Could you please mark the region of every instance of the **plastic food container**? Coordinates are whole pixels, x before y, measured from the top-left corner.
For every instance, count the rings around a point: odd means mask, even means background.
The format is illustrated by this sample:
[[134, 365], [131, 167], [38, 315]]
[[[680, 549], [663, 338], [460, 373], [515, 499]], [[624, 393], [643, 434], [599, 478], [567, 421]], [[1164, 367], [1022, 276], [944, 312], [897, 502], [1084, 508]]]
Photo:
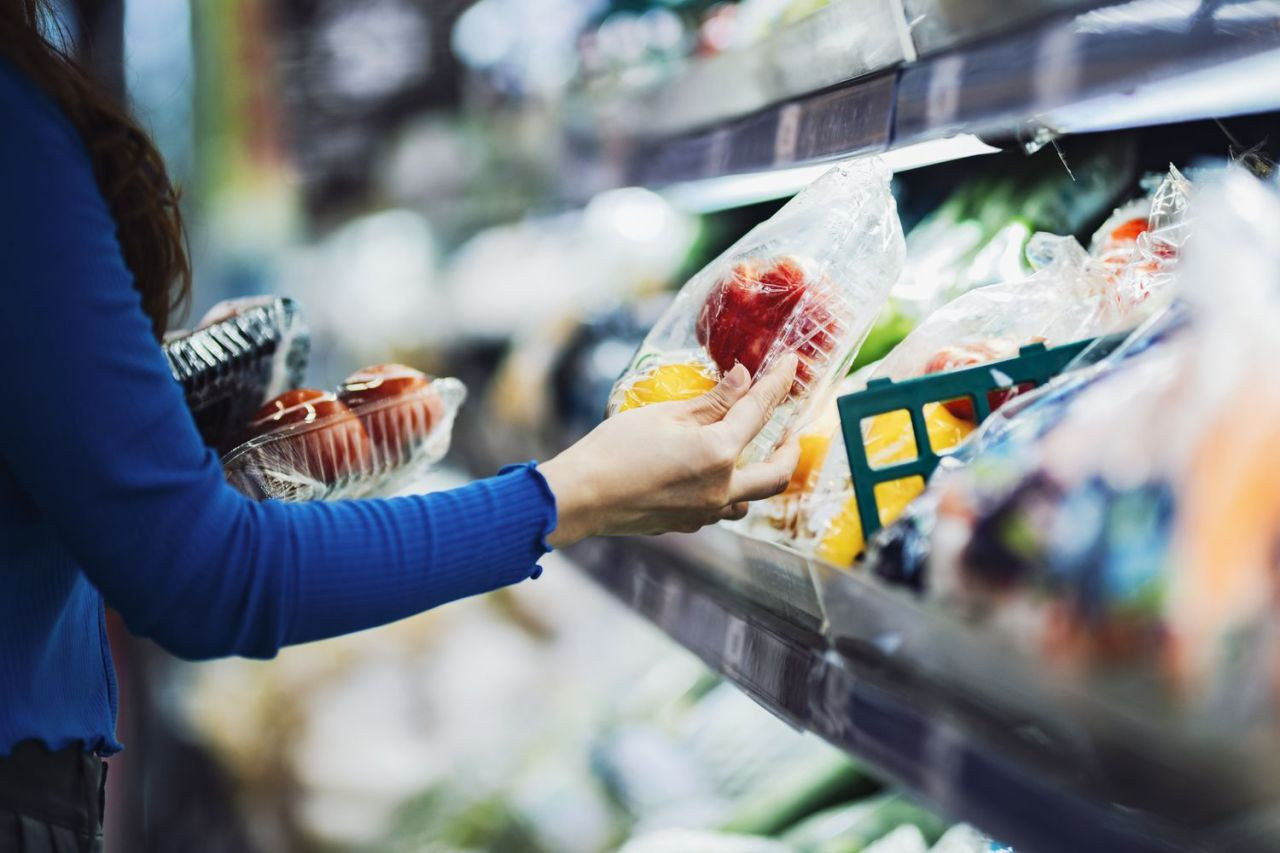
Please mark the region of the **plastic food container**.
[[288, 501], [335, 500], [393, 494], [409, 487], [448, 452], [455, 416], [467, 393], [464, 385], [455, 378], [437, 378], [404, 393], [347, 406], [338, 394], [308, 389], [286, 393], [271, 403], [249, 427], [264, 432], [248, 440], [224, 456], [223, 465], [228, 481], [244, 494], [257, 499], [271, 498]]
[[212, 310], [200, 327], [167, 340], [162, 347], [172, 374], [181, 386], [200, 433], [208, 445], [222, 449], [234, 442], [242, 426], [266, 400], [301, 383], [310, 352], [310, 337], [300, 312], [293, 300], [270, 297], [224, 302]]

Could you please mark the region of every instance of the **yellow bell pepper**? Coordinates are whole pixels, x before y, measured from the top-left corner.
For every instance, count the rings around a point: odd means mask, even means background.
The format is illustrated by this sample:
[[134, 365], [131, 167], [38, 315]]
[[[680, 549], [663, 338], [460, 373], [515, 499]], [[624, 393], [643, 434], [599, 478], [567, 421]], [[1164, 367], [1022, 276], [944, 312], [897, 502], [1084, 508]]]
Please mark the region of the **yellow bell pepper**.
[[[879, 415], [872, 418], [864, 439], [868, 460], [873, 468], [882, 468], [916, 459], [918, 454], [908, 412], [900, 410]], [[835, 565], [850, 566], [865, 546], [856, 497], [851, 495], [835, 516], [828, 522], [818, 545], [817, 554], [820, 558]], [[974, 430], [975, 423], [956, 417], [943, 405], [932, 403], [924, 407], [923, 412], [931, 446], [935, 452], [948, 449], [958, 444]], [[920, 476], [876, 484], [875, 493], [880, 523], [886, 526], [898, 518], [909, 504], [924, 491], [924, 481]]]
[[638, 379], [623, 392], [617, 412], [621, 412], [655, 403], [692, 399], [714, 388], [717, 381], [702, 365], [695, 363], [675, 363], [660, 366]]

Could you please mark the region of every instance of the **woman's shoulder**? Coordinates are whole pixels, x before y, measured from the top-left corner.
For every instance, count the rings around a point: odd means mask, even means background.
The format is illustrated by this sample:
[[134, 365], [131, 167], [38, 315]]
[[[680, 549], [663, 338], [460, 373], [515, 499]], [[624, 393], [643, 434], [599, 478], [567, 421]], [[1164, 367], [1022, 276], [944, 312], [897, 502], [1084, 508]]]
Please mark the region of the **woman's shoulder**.
[[80, 160], [87, 160], [87, 153], [79, 136], [70, 121], [57, 103], [23, 72], [7, 59], [0, 57], [0, 115], [4, 116], [4, 132], [0, 134], [0, 151], [8, 155], [39, 152], [45, 156], [61, 154]]

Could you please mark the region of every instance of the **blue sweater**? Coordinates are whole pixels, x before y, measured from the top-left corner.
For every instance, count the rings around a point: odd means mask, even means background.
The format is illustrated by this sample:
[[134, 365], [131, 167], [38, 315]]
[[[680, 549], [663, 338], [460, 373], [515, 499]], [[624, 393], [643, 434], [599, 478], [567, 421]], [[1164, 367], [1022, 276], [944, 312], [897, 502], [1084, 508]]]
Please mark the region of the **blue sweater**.
[[115, 752], [116, 689], [103, 623], [104, 601], [122, 614], [130, 630], [190, 659], [232, 655], [271, 657], [280, 647], [351, 632], [410, 616], [441, 603], [536, 576], [547, 533], [555, 527], [555, 502], [540, 474], [530, 464], [452, 491], [423, 496], [323, 504], [254, 503], [226, 485], [217, 457], [203, 445], [144, 315], [81, 139], [53, 103], [9, 66], [0, 62], [0, 364], [5, 373], [0, 438], [0, 756], [24, 739], [37, 738], [53, 749], [75, 744], [104, 753]]

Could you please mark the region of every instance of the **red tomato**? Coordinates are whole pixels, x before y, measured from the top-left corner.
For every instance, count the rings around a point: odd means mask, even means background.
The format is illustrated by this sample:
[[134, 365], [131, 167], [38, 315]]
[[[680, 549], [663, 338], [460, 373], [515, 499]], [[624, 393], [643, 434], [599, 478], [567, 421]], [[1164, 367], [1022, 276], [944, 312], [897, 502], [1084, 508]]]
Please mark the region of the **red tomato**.
[[[269, 401], [256, 413], [246, 430], [249, 439], [297, 427], [262, 452], [271, 454], [271, 465], [300, 473], [326, 483], [332, 483], [363, 468], [368, 462], [370, 451], [369, 438], [359, 418], [332, 393], [315, 389], [296, 389], [284, 393]], [[317, 424], [316, 428], [302, 429], [307, 424]]]
[[363, 368], [349, 376], [339, 388], [338, 397], [359, 415], [380, 458], [394, 465], [402, 463], [412, 447], [425, 438], [435, 424], [444, 418], [444, 403], [432, 386], [430, 377], [419, 371], [401, 364], [380, 364]]

